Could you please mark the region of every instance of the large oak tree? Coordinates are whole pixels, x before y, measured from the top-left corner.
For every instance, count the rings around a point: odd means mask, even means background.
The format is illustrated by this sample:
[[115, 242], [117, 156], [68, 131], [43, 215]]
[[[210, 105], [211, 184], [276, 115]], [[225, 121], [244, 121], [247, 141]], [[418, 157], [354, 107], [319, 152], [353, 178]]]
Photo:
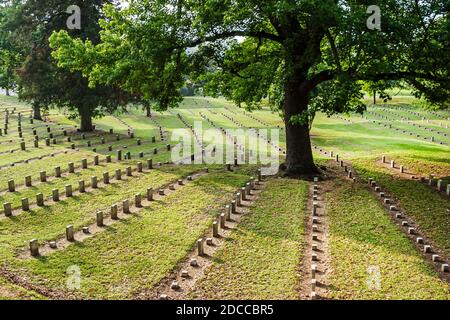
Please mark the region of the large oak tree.
[[417, 95], [436, 105], [448, 107], [450, 92], [449, 71], [450, 67], [449, 46], [450, 41], [449, 1], [435, 0], [376, 0], [381, 10], [381, 30], [369, 28], [366, 22], [370, 15], [367, 10], [370, 3], [366, 1], [310, 0], [133, 0], [126, 8], [118, 9], [110, 6], [106, 8], [106, 19], [102, 21], [101, 41], [97, 44], [70, 38], [65, 31], [52, 36], [52, 44], [56, 50], [54, 55], [61, 67], [82, 72], [89, 79], [91, 86], [102, 84], [116, 85], [134, 94], [141, 94], [148, 100], [156, 103], [155, 108], [160, 110], [176, 106], [181, 100], [180, 90], [188, 73], [192, 78], [206, 81], [205, 89], [210, 93], [223, 95], [248, 109], [257, 108], [262, 100], [269, 97], [274, 106], [280, 110], [285, 120], [287, 143], [286, 170], [291, 174], [315, 172], [310, 142], [308, 120], [318, 110], [331, 114], [364, 109], [362, 87], [365, 82], [377, 83], [380, 88], [383, 81], [401, 80], [413, 87]]

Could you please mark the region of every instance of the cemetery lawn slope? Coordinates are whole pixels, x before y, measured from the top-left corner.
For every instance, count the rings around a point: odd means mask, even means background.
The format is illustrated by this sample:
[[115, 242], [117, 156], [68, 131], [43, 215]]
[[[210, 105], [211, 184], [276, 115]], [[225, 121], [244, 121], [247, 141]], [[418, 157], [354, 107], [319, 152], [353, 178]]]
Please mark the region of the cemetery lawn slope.
[[449, 201], [428, 186], [415, 180], [404, 179], [394, 176], [389, 173], [389, 169], [377, 165], [372, 161], [359, 160], [361, 161], [354, 161], [354, 165], [358, 173], [367, 178], [373, 178], [397, 200], [400, 206], [417, 224], [422, 233], [433, 242], [446, 256], [450, 256], [450, 221], [447, 209], [449, 205]]
[[447, 284], [440, 280], [437, 274], [424, 260], [407, 237], [398, 228], [391, 220], [372, 193], [360, 184], [352, 184], [346, 181], [336, 180], [333, 191], [327, 194], [326, 198], [330, 227], [331, 272], [328, 277], [329, 287], [329, 298], [338, 299], [450, 299]]
[[0, 277], [0, 300], [31, 300], [39, 299], [41, 300], [46, 298], [36, 293], [20, 287], [10, 283], [4, 278]]
[[302, 257], [304, 241], [304, 229], [305, 209], [308, 192], [308, 185], [305, 181], [282, 179], [267, 181], [265, 188], [258, 199], [250, 209], [250, 213], [244, 217], [238, 227], [217, 254], [214, 259], [213, 265], [205, 272], [205, 276], [199, 280], [192, 294], [193, 298], [210, 299], [299, 299], [299, 294], [295, 287], [299, 283], [298, 274], [298, 267]]
[[81, 243], [70, 246], [66, 249], [38, 259], [16, 260], [14, 265], [22, 270], [28, 270], [26, 277], [36, 283], [45, 281], [45, 285], [65, 292], [67, 279], [66, 269], [71, 266], [79, 266], [81, 274], [81, 287], [73, 293], [78, 297], [94, 299], [129, 299], [138, 296], [140, 292], [150, 289], [175, 268], [192, 248], [197, 240], [211, 224], [223, 206], [237, 189], [247, 182], [250, 176], [234, 173], [213, 172], [202, 177], [179, 190], [157, 201], [130, 218], [110, 226], [107, 230]]

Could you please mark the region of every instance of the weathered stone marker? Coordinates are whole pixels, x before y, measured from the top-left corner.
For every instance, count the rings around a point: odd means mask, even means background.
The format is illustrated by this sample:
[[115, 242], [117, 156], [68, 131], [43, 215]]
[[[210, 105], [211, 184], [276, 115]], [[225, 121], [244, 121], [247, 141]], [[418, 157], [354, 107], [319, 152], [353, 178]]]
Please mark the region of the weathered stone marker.
[[115, 176], [116, 180], [122, 180], [122, 171], [119, 169], [118, 168], [115, 172]]
[[74, 163], [70, 162], [72, 163], [68, 163], [68, 169], [69, 173], [74, 173], [75, 171]]
[[55, 167], [55, 177], [60, 178], [61, 178], [61, 167], [57, 166], [59, 167]]
[[15, 181], [11, 179], [12, 180], [8, 180], [8, 191], [11, 192], [15, 192], [16, 188], [15, 185]]
[[240, 191], [241, 197], [241, 201], [246, 201], [246, 192], [247, 194], [246, 189], [244, 186], [242, 189], [241, 187], [241, 193]]
[[316, 216], [317, 216], [318, 202], [313, 202], [313, 215]]
[[144, 172], [143, 171], [143, 166], [142, 162], [138, 162], [140, 163], [137, 163], [137, 171], [140, 173]]
[[111, 219], [116, 220], [118, 220], [118, 206], [119, 205], [115, 204], [111, 206], [110, 215], [111, 215]]
[[154, 193], [152, 188], [148, 188], [147, 191], [147, 200], [149, 201], [153, 201], [153, 195]]
[[313, 279], [316, 277], [317, 267], [317, 265], [311, 265], [311, 275]]
[[226, 227], [226, 216], [223, 212], [220, 216], [220, 227], [223, 231]]
[[38, 193], [36, 196], [36, 200], [37, 206], [42, 207], [44, 206], [44, 197], [42, 193]]
[[104, 225], [104, 215], [102, 211], [97, 211], [96, 216], [96, 222], [98, 227], [103, 227]]
[[132, 175], [132, 168], [131, 167], [127, 167], [126, 170], [126, 175], [129, 177], [133, 176]]
[[97, 176], [92, 176], [91, 179], [91, 186], [93, 189], [97, 189], [98, 187], [98, 180]]
[[86, 192], [85, 187], [85, 182], [84, 180], [80, 180], [79, 183], [79, 191], [80, 193], [84, 193]]
[[99, 157], [100, 156], [96, 155], [94, 157], [94, 164], [95, 166], [99, 165]]
[[129, 200], [127, 199], [128, 200], [123, 200], [122, 204], [123, 212], [123, 213], [128, 214], [130, 213], [130, 209]]
[[34, 239], [29, 242], [29, 244], [30, 252], [31, 256], [35, 257], [39, 256], [39, 245], [38, 240]]
[[151, 159], [147, 159], [147, 169], [151, 170], [152, 168], [153, 170], [153, 160]]
[[193, 268], [198, 267], [198, 263], [197, 259], [193, 258], [190, 260], [190, 266], [195, 267]]
[[59, 194], [59, 190], [57, 189], [53, 189], [52, 192], [52, 198], [54, 202], [59, 202], [60, 200]]
[[4, 213], [6, 217], [11, 217], [13, 212], [12, 210], [12, 206], [11, 203], [4, 203], [3, 205]]
[[213, 224], [213, 237], [218, 238], [219, 236], [219, 225], [217, 221], [214, 221]]
[[88, 167], [87, 159], [82, 159], [81, 163], [82, 161], [82, 169], [87, 169]]
[[73, 190], [72, 185], [66, 185], [65, 188], [65, 193], [66, 197], [70, 198], [71, 197], [73, 196]]
[[110, 179], [109, 174], [108, 172], [104, 172], [103, 175], [103, 183], [106, 185], [110, 183]]
[[142, 198], [141, 194], [136, 194], [134, 198], [135, 198], [135, 207], [137, 208], [141, 208], [142, 206]]
[[122, 151], [120, 150], [116, 150], [116, 157], [117, 161], [121, 161], [122, 159]]
[[41, 171], [40, 174], [40, 181], [42, 182], [46, 182], [47, 180], [47, 178], [46, 171]]
[[74, 235], [74, 230], [73, 225], [70, 225], [66, 227], [66, 237], [67, 241], [73, 242], [75, 240]]
[[22, 198], [21, 201], [21, 207], [23, 211], [28, 211], [30, 210], [29, 199], [27, 198]]
[[204, 254], [204, 241], [203, 239], [199, 239], [198, 241], [197, 239], [197, 250], [198, 256], [203, 256]]
[[237, 209], [236, 202], [234, 199], [231, 203], [231, 211], [234, 215], [235, 214], [237, 213]]
[[111, 163], [112, 161], [111, 157], [112, 156], [108, 155], [106, 157], [106, 163]]

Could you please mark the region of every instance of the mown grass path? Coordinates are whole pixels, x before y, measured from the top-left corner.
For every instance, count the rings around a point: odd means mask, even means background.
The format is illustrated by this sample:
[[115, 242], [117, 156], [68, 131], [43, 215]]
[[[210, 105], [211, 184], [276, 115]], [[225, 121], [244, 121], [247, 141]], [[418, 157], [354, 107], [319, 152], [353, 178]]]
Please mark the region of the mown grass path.
[[304, 245], [304, 225], [306, 200], [308, 193], [308, 186], [306, 182], [286, 179], [277, 179], [266, 182], [265, 190], [261, 193], [259, 198], [251, 209], [249, 214], [243, 218], [237, 229], [231, 236], [223, 247], [216, 255], [212, 266], [206, 271], [203, 279], [199, 280], [190, 297], [198, 299], [299, 299], [298, 284], [299, 286], [298, 268], [303, 255]]

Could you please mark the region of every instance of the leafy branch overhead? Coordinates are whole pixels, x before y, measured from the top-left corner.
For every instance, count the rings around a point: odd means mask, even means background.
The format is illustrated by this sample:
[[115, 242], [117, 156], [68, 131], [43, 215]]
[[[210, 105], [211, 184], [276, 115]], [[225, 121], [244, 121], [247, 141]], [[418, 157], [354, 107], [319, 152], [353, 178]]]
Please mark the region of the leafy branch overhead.
[[400, 81], [414, 88], [416, 95], [439, 107], [448, 107], [450, 94], [449, 57], [449, 1], [428, 0], [419, 2], [387, 0], [378, 1], [382, 17], [381, 30], [372, 30], [367, 27], [367, 4], [363, 1], [310, 0], [242, 1], [207, 0], [203, 1], [172, 1], [146, 0], [130, 1], [127, 9], [119, 9], [110, 5], [105, 7], [105, 18], [101, 23], [100, 40], [98, 44], [71, 38], [65, 30], [55, 34], [50, 39], [54, 51], [53, 56], [61, 67], [80, 72], [89, 79], [91, 86], [102, 84], [117, 86], [133, 94], [141, 94], [148, 101], [156, 104], [156, 109], [162, 110], [177, 106], [182, 99], [180, 91], [186, 76], [203, 84], [207, 94], [224, 96], [249, 109], [258, 108], [262, 100], [267, 98], [284, 117], [287, 133], [287, 167], [297, 167], [298, 171], [311, 171], [313, 166], [309, 140], [309, 125], [316, 111], [323, 111], [329, 114], [365, 110], [362, 100], [365, 83], [374, 83], [381, 87], [390, 81]]

